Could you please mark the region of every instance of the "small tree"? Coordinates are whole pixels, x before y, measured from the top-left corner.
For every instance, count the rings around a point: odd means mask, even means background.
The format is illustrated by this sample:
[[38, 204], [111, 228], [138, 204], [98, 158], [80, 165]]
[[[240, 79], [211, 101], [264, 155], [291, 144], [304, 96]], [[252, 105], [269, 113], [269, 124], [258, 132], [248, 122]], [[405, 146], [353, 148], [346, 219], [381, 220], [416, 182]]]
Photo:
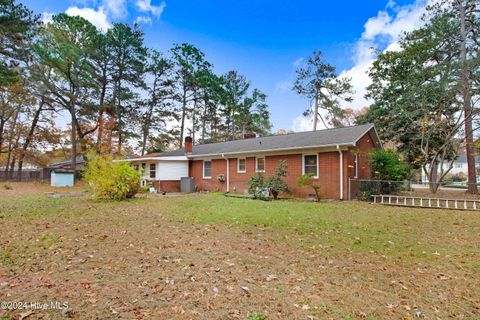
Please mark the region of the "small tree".
[[319, 201], [320, 197], [319, 198], [319, 193], [320, 185], [314, 183], [314, 178], [313, 180], [314, 174], [312, 173], [308, 173], [301, 176], [297, 179], [297, 186], [300, 187], [310, 187], [314, 190], [317, 202]]
[[91, 189], [95, 197], [100, 199], [123, 200], [131, 198], [140, 190], [140, 184], [141, 176], [139, 172], [125, 162], [113, 162], [111, 156], [96, 156], [88, 162], [87, 168], [84, 175], [84, 178], [87, 183], [88, 188]]
[[382, 180], [401, 181], [407, 178], [410, 171], [409, 166], [402, 161], [397, 154], [390, 150], [376, 150], [369, 153], [368, 157], [373, 175], [376, 179]]
[[248, 192], [256, 198], [260, 199], [265, 198], [265, 191], [267, 190], [271, 193], [275, 200], [278, 199], [279, 192], [289, 192], [288, 186], [284, 180], [287, 175], [287, 166], [285, 161], [280, 161], [280, 162], [273, 175], [266, 178], [262, 173], [258, 173], [250, 178], [248, 182]]
[[272, 194], [275, 200], [278, 198], [278, 194], [281, 192], [287, 192], [289, 191], [288, 186], [284, 180], [284, 179], [287, 175], [287, 167], [286, 163], [283, 159], [277, 167], [273, 175], [265, 179], [265, 184]]
[[250, 177], [248, 183], [248, 192], [256, 198], [260, 199], [265, 198], [265, 192], [264, 192], [266, 188], [265, 179], [264, 175], [262, 173], [258, 173], [253, 176]]
[[368, 157], [370, 165], [374, 178], [382, 181], [378, 182], [367, 182], [362, 184], [360, 188], [365, 199], [369, 198], [373, 194], [379, 193], [384, 194], [388, 194], [395, 193], [403, 188], [402, 184], [390, 181], [402, 181], [408, 177], [410, 173], [410, 167], [402, 161], [397, 154], [390, 150], [376, 150], [369, 153]]

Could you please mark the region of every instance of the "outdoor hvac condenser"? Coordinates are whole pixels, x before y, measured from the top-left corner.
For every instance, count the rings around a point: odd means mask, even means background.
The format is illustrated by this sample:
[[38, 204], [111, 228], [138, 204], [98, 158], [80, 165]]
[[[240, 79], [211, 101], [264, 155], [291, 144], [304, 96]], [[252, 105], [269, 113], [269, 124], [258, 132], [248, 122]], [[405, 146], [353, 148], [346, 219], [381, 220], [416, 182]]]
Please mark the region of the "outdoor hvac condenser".
[[181, 192], [186, 193], [196, 192], [195, 191], [195, 179], [191, 177], [182, 177], [181, 180]]

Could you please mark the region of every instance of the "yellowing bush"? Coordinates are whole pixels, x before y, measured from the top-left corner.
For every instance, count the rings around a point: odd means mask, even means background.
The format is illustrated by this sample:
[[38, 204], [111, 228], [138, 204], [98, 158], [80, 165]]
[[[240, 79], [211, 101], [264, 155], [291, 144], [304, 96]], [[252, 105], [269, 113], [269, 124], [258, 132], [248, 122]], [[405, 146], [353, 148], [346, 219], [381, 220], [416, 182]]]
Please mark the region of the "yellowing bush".
[[93, 192], [95, 197], [102, 199], [123, 200], [134, 197], [136, 193], [140, 190], [140, 184], [141, 176], [139, 172], [125, 162], [113, 162], [111, 157], [107, 156], [97, 156], [89, 161], [84, 175], [84, 179], [87, 183], [87, 187]]

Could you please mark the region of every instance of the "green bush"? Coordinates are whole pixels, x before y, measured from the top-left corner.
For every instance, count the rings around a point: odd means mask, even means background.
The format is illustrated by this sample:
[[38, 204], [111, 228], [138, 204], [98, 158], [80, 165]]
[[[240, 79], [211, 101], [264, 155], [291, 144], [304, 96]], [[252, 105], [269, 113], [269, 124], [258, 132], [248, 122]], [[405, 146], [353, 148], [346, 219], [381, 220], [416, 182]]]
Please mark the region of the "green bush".
[[319, 194], [320, 185], [315, 184], [314, 182], [314, 178], [312, 177], [316, 176], [312, 173], [308, 173], [301, 176], [297, 179], [297, 186], [302, 187], [310, 187], [314, 190], [317, 203], [320, 199]]
[[280, 192], [287, 192], [289, 191], [288, 186], [284, 180], [284, 179], [287, 175], [287, 167], [286, 163], [283, 159], [277, 167], [273, 175], [269, 177], [266, 178], [265, 181], [266, 186], [270, 191], [275, 199], [277, 199]]
[[93, 191], [95, 198], [118, 200], [125, 200], [133, 197], [140, 191], [140, 186], [141, 174], [127, 163], [125, 162], [113, 162], [111, 157], [97, 156], [87, 162], [88, 164], [84, 174], [84, 178], [87, 183], [87, 187]]
[[376, 150], [369, 153], [368, 158], [370, 165], [374, 178], [380, 180], [401, 181], [407, 178], [410, 173], [410, 167], [402, 161], [397, 154], [390, 150]]
[[266, 178], [262, 173], [258, 173], [250, 178], [248, 182], [248, 192], [256, 198], [260, 199], [264, 199], [268, 196], [264, 195], [267, 193], [271, 193], [274, 199], [277, 199], [280, 192], [289, 192], [288, 186], [284, 180], [287, 175], [287, 166], [284, 160], [280, 162], [273, 175]]

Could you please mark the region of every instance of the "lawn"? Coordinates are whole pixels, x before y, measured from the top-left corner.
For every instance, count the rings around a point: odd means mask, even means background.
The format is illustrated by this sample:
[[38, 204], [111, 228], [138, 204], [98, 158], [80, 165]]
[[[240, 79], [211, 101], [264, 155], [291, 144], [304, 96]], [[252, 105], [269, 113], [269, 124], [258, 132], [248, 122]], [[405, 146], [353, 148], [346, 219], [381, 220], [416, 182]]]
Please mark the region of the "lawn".
[[52, 190], [44, 185], [12, 184], [13, 190], [0, 189], [0, 300], [64, 304], [61, 308], [0, 310], [0, 319], [39, 319], [95, 319], [246, 319], [254, 313], [265, 315], [267, 319], [406, 319], [420, 317], [431, 319], [480, 319], [480, 215], [475, 212], [386, 207], [359, 202], [326, 202], [317, 203], [289, 200], [269, 202], [224, 197], [220, 194], [197, 194], [177, 196], [149, 196], [122, 203], [95, 201], [82, 195], [82, 190], [76, 189], [69, 192], [72, 197], [50, 198], [43, 193]]

